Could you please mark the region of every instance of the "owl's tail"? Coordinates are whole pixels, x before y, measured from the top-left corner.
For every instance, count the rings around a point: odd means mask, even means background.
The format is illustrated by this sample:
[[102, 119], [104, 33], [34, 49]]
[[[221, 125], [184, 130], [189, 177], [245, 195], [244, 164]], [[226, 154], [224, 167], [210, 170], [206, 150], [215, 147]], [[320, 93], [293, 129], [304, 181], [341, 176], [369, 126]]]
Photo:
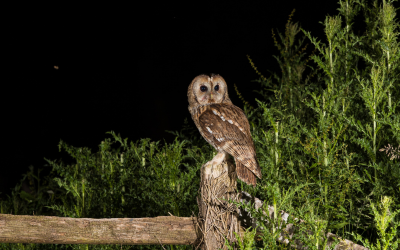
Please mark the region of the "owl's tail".
[[238, 178], [243, 181], [249, 185], [253, 185], [255, 188], [256, 184], [256, 175], [244, 165], [238, 161], [236, 161], [236, 170]]

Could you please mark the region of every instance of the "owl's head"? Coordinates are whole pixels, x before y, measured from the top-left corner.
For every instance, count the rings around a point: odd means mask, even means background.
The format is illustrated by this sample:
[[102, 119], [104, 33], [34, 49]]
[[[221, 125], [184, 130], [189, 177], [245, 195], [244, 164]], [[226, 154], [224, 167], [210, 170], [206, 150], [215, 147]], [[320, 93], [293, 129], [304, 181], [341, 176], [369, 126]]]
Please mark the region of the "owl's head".
[[207, 104], [216, 103], [222, 103], [233, 104], [229, 98], [228, 94], [227, 85], [224, 79], [220, 76], [216, 74], [211, 74], [211, 76], [205, 75], [200, 75], [194, 78], [190, 85], [188, 89], [188, 95], [189, 107]]

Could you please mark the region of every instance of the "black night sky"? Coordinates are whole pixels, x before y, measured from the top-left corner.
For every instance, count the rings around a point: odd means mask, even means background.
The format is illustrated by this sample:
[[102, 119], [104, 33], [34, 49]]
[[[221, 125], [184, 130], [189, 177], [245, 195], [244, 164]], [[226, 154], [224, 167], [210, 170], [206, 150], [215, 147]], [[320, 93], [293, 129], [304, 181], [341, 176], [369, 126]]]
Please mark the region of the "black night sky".
[[319, 22], [324, 21], [326, 14], [335, 15], [339, 6], [336, 1], [307, 0], [301, 1], [227, 1], [208, 4], [201, 2], [149, 2], [138, 6], [114, 4], [74, 5], [58, 3], [51, 5], [25, 5], [16, 9], [5, 10], [10, 16], [6, 24], [2, 39], [7, 45], [3, 47], [3, 60], [8, 66], [3, 69], [2, 93], [3, 133], [5, 140], [3, 144], [0, 180], [0, 191], [3, 195], [8, 194], [29, 167], [42, 168], [46, 162], [43, 158], [58, 159], [67, 156], [57, 150], [60, 139], [71, 145], [95, 149], [106, 136], [106, 132], [112, 130], [131, 140], [149, 137], [153, 140], [173, 141], [173, 136], [164, 131], [181, 129], [185, 117], [192, 123], [187, 107], [187, 88], [193, 78], [201, 73], [218, 73], [228, 82], [230, 96], [234, 104], [243, 107], [234, 90], [233, 84], [237, 85], [245, 99], [254, 104], [257, 94], [252, 91], [260, 86], [251, 80], [259, 79], [248, 62], [246, 55], [250, 55], [257, 67], [264, 75], [269, 76], [268, 70], [279, 71], [273, 55], [278, 55], [278, 50], [274, 47], [271, 32], [272, 27], [283, 32], [291, 10], [296, 9], [293, 21], [300, 23], [303, 29], [311, 31], [312, 35], [324, 39], [323, 26]]

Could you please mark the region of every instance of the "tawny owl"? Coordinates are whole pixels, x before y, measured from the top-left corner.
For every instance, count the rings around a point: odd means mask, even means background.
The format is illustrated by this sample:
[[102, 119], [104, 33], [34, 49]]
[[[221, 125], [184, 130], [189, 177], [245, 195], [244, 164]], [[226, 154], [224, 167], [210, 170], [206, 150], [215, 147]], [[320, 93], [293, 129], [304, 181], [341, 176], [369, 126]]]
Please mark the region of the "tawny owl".
[[232, 103], [228, 95], [227, 85], [224, 79], [218, 75], [198, 75], [191, 83], [188, 89], [189, 110], [194, 121], [200, 133], [206, 141], [212, 145], [219, 153], [212, 159], [211, 163], [217, 165], [224, 161], [228, 153], [235, 158], [237, 176], [243, 181], [254, 186], [256, 185], [256, 176], [261, 179], [261, 171], [256, 156], [254, 144], [251, 136], [249, 123], [243, 111]]

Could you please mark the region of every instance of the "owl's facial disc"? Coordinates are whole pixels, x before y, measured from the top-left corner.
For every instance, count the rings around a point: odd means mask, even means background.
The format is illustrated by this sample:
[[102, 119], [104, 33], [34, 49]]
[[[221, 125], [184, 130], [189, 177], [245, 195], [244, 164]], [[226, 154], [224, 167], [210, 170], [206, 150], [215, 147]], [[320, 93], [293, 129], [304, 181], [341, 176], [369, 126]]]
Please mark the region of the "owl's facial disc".
[[220, 103], [223, 101], [225, 92], [226, 90], [226, 83], [219, 78], [215, 78], [213, 79], [212, 80], [212, 85], [211, 96], [213, 100], [213, 103]]
[[225, 81], [222, 77], [218, 75], [212, 74], [211, 77], [206, 75], [200, 75], [195, 78], [192, 82], [188, 89], [189, 104], [192, 106], [195, 105], [202, 105], [214, 103], [223, 103], [232, 104], [229, 98], [228, 93], [227, 86]]
[[212, 98], [211, 97], [211, 93], [212, 87], [210, 82], [210, 78], [207, 76], [203, 76], [205, 77], [202, 77], [195, 82], [193, 86], [193, 90], [199, 104], [204, 104], [209, 103]]

